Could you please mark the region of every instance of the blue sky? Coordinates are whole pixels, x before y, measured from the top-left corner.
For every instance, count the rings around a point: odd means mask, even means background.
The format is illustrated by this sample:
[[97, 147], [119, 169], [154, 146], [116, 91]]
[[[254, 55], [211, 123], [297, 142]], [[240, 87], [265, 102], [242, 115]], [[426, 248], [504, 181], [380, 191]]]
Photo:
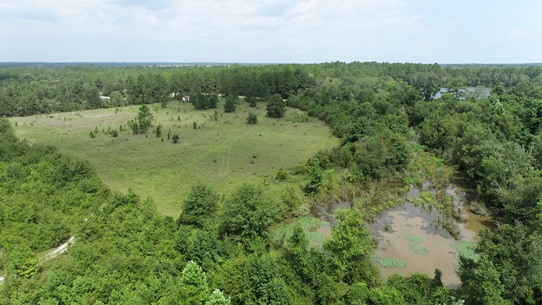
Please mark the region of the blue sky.
[[542, 0], [503, 1], [499, 0], [310, 0], [304, 1], [282, 0], [181, 0], [177, 1], [169, 0], [1, 0], [0, 5], [0, 62], [14, 61], [19, 62], [227, 62], [254, 63], [314, 63], [336, 61], [418, 62], [423, 63], [523, 63], [542, 62]]

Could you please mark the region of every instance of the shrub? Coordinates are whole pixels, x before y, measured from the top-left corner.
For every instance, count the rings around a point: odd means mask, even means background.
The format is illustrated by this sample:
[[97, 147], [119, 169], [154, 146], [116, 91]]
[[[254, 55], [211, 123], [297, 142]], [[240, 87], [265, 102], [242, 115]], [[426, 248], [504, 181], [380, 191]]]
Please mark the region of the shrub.
[[235, 112], [238, 102], [238, 97], [235, 95], [230, 94], [226, 98], [224, 106], [224, 111], [228, 113], [230, 113]]
[[258, 119], [257, 118], [257, 114], [253, 113], [254, 112], [249, 111], [248, 116], [246, 122], [248, 124], [256, 124]]
[[252, 97], [247, 97], [247, 99], [246, 99], [250, 107], [257, 107], [257, 102], [256, 98]]
[[288, 172], [285, 171], [281, 169], [281, 170], [278, 171], [276, 175], [276, 179], [280, 181], [285, 181], [288, 177]]

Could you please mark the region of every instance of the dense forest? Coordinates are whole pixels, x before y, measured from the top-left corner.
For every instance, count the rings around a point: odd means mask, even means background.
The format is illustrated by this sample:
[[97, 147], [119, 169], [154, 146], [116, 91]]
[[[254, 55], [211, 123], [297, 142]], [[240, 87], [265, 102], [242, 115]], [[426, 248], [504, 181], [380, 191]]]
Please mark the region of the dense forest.
[[[443, 66], [439, 65], [338, 62], [310, 65], [135, 66], [113, 67], [82, 65], [52, 67], [40, 66], [5, 66], [0, 68], [0, 116], [9, 117], [159, 103], [165, 108], [189, 95], [195, 108], [215, 108], [218, 96], [240, 96], [268, 103], [268, 111], [283, 102], [325, 122], [341, 141], [339, 146], [321, 152], [291, 172], [307, 180], [299, 192], [316, 200], [339, 189], [330, 184], [329, 174], [344, 173], [343, 185], [361, 185], [398, 176], [411, 164], [416, 148], [432, 154], [463, 173], [474, 190], [481, 206], [496, 218], [496, 228], [482, 231], [473, 257], [459, 257], [460, 288], [451, 289], [442, 284], [440, 269], [431, 277], [425, 274], [395, 275], [384, 281], [371, 258], [375, 244], [367, 225], [369, 211], [360, 206], [338, 211], [331, 235], [321, 246], [313, 246], [300, 226], [281, 243], [272, 242], [271, 228], [298, 209], [291, 196], [277, 200], [267, 197], [264, 184], [245, 184], [228, 194], [221, 194], [205, 184], [194, 184], [189, 194], [183, 194], [183, 212], [175, 219], [160, 215], [151, 200], [143, 200], [131, 193], [121, 194], [105, 186], [89, 163], [59, 154], [56, 148], [18, 140], [8, 120], [0, 118], [0, 277], [0, 304], [541, 304], [542, 297], [542, 66]], [[42, 253], [73, 238], [66, 254], [47, 260]], [[476, 88], [492, 88], [487, 95]]]

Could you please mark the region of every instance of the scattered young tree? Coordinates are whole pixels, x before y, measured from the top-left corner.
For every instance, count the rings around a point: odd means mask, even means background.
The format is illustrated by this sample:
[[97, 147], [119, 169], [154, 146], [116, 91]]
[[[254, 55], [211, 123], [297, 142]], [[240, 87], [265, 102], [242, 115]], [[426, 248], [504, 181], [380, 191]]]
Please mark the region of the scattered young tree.
[[153, 116], [148, 106], [146, 105], [142, 105], [139, 109], [138, 115], [135, 120], [130, 120], [128, 121], [128, 125], [134, 134], [143, 134], [147, 132], [148, 130], [152, 125]]
[[181, 137], [177, 134], [175, 134], [172, 136], [172, 140], [174, 144], [177, 144], [179, 142], [180, 138]]
[[238, 102], [238, 97], [235, 95], [230, 94], [230, 95], [227, 96], [225, 100], [224, 109], [225, 112], [230, 113], [235, 112]]
[[159, 124], [155, 126], [155, 128], [153, 132], [156, 136], [157, 137], [161, 137], [162, 133], [162, 129], [163, 125], [159, 123]]
[[150, 111], [150, 108], [146, 105], [142, 105], [139, 109], [137, 120], [139, 125], [139, 128], [142, 133], [145, 133], [152, 124], [153, 115]]

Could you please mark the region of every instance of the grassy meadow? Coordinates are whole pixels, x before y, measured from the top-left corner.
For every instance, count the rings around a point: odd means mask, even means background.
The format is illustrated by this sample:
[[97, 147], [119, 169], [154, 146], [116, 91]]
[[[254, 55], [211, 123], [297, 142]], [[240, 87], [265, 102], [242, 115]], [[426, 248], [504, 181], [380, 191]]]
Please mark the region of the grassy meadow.
[[[94, 165], [99, 175], [112, 189], [124, 192], [131, 190], [143, 198], [152, 198], [160, 212], [166, 215], [177, 217], [181, 210], [181, 205], [186, 193], [194, 182], [206, 182], [224, 195], [236, 186], [244, 182], [268, 183], [273, 180], [277, 171], [305, 163], [307, 159], [319, 150], [337, 145], [338, 141], [325, 124], [295, 109], [288, 109], [283, 119], [266, 118], [265, 103], [259, 103], [257, 108], [251, 108], [241, 99], [236, 113], [224, 113], [221, 101], [217, 110], [194, 110], [190, 103], [170, 102], [165, 110], [158, 105], [149, 105], [154, 118], [153, 125], [162, 124], [162, 136], [158, 137], [150, 130], [145, 134], [134, 135], [127, 125], [128, 120], [136, 118], [139, 106], [93, 110], [14, 118], [10, 119], [18, 136], [31, 142], [57, 146], [60, 151], [87, 160]], [[258, 123], [254, 125], [245, 124], [249, 110], [258, 114]], [[168, 130], [172, 135], [179, 134], [180, 140], [177, 145], [167, 138]], [[108, 130], [118, 130], [118, 137], [113, 137]], [[89, 133], [97, 131], [93, 139]], [[194, 130], [194, 121], [197, 126]]]

